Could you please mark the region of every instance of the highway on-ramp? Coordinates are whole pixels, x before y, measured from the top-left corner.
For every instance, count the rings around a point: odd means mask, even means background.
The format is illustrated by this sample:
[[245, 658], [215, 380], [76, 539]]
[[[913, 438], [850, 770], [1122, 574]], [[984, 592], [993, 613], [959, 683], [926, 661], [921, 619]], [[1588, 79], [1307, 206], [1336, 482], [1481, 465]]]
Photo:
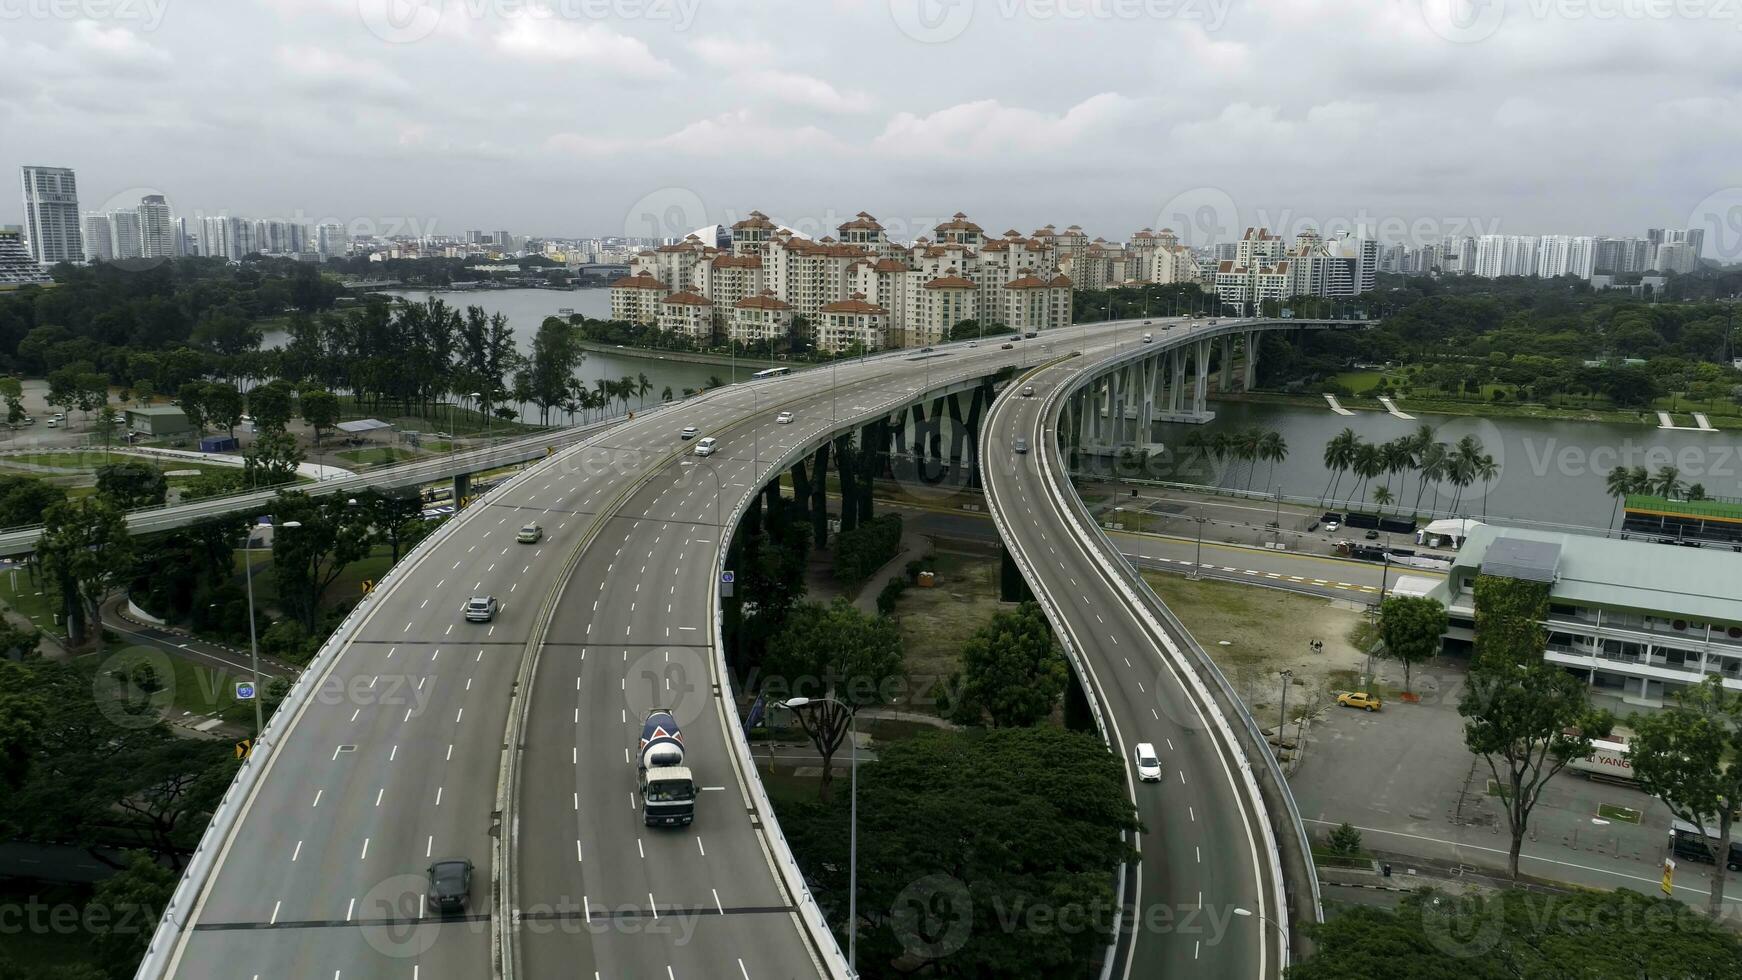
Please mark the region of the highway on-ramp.
[[[1092, 696], [1099, 702], [1108, 738], [1124, 758], [1143, 826], [1137, 875], [1127, 875], [1125, 901], [1128, 908], [1113, 975], [1129, 977], [1207, 976], [1267, 978], [1281, 976], [1286, 954], [1270, 824], [1246, 773], [1247, 758], [1227, 732], [1184, 650], [1187, 640], [1169, 629], [1151, 605], [1154, 596], [1119, 568], [1112, 549], [1082, 508], [1062, 468], [1055, 431], [1061, 402], [1073, 380], [1095, 371], [1099, 358], [1088, 354], [1026, 376], [1035, 394], [1024, 398], [1013, 385], [994, 405], [981, 440], [982, 472], [991, 509], [1010, 550], [1087, 676]], [[1152, 743], [1160, 755], [1160, 782], [1137, 782], [1132, 750], [1140, 742]], [[1032, 451], [1019, 455], [1011, 449], [1016, 439], [1025, 438]]]

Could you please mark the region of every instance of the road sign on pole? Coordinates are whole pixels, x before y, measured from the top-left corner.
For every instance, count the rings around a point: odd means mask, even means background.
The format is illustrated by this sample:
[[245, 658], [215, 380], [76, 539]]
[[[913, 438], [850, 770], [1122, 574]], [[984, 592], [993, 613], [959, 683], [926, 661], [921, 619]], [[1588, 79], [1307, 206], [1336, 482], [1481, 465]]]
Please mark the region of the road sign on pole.
[[1662, 890], [1666, 896], [1673, 896], [1673, 874], [1676, 864], [1673, 859], [1665, 858], [1663, 866], [1663, 872], [1661, 884]]
[[247, 758], [251, 755], [253, 739], [243, 739], [236, 742], [234, 748], [236, 758], [241, 759]]
[[238, 681], [235, 685], [235, 699], [239, 701], [252, 701], [256, 696], [256, 689], [253, 681]]
[[731, 570], [723, 570], [720, 575], [720, 593], [722, 597], [733, 597], [734, 591], [735, 573]]

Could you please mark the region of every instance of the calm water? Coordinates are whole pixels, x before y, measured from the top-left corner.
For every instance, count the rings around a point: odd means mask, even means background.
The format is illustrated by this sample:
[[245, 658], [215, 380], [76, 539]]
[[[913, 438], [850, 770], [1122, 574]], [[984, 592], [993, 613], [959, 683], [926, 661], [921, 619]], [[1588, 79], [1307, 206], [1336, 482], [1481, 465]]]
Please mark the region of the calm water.
[[[1195, 481], [1263, 491], [1280, 485], [1286, 495], [1320, 497], [1332, 477], [1321, 461], [1325, 444], [1344, 428], [1351, 428], [1365, 441], [1380, 443], [1411, 434], [1424, 422], [1435, 428], [1438, 441], [1452, 444], [1468, 433], [1477, 437], [1497, 463], [1500, 476], [1485, 490], [1480, 480], [1465, 489], [1457, 510], [1470, 516], [1495, 515], [1553, 524], [1604, 526], [1610, 519], [1614, 500], [1606, 495], [1604, 479], [1613, 466], [1679, 467], [1683, 481], [1702, 484], [1710, 496], [1742, 497], [1742, 442], [1735, 434], [1659, 430], [1653, 425], [1519, 419], [1481, 419], [1423, 414], [1411, 423], [1380, 412], [1361, 411], [1342, 417], [1328, 410], [1232, 402], [1213, 403], [1218, 418], [1207, 426], [1158, 425], [1157, 438], [1176, 447], [1196, 427], [1211, 435], [1253, 427], [1279, 432], [1288, 444], [1289, 456], [1272, 470], [1268, 463], [1231, 462], [1219, 473], [1199, 474]], [[1417, 479], [1401, 472], [1390, 479], [1394, 498], [1408, 507], [1416, 500]], [[1421, 508], [1450, 509], [1454, 488], [1429, 486], [1421, 498]], [[1353, 498], [1358, 480], [1346, 472], [1337, 496]], [[1369, 484], [1367, 496], [1386, 481], [1382, 475]], [[1692, 424], [1685, 413], [1678, 421]]]

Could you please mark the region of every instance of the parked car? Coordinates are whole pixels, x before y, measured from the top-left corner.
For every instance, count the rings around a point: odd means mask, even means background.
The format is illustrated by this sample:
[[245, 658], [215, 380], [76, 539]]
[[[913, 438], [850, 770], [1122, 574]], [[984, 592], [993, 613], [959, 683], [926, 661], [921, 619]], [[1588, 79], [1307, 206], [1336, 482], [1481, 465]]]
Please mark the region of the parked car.
[[521, 527], [517, 534], [517, 542], [522, 543], [536, 543], [542, 539], [543, 531], [542, 526], [535, 522], [531, 522]]
[[710, 456], [716, 451], [717, 441], [716, 437], [705, 437], [696, 446], [693, 451], [695, 455], [703, 457]]
[[935, 348], [928, 346], [920, 349], [919, 353], [929, 353], [934, 352]]
[[1337, 705], [1369, 711], [1377, 711], [1382, 709], [1382, 702], [1380, 698], [1365, 692], [1345, 692], [1337, 697]]
[[1149, 782], [1153, 781], [1158, 782], [1162, 779], [1162, 773], [1159, 758], [1152, 743], [1143, 742], [1136, 745], [1134, 752], [1135, 761], [1140, 781]]
[[429, 902], [438, 913], [456, 913], [464, 911], [469, 901], [473, 864], [469, 859], [459, 858], [438, 861], [430, 865], [427, 870], [429, 885]]
[[469, 622], [491, 622], [498, 611], [498, 602], [493, 595], [473, 596], [464, 604], [463, 611], [465, 620]]
[[694, 424], [683, 428], [680, 432], [680, 438], [686, 441], [695, 437], [698, 433], [698, 428]]
[[1324, 522], [1322, 529], [1328, 533], [1331, 532], [1335, 532], [1340, 526], [1340, 522], [1333, 520]]
[[1365, 532], [1364, 538], [1368, 540], [1375, 540], [1380, 537], [1379, 530], [1371, 529]]
[[783, 411], [777, 415], [776, 420], [777, 424], [792, 424], [795, 420], [795, 415], [790, 411]]

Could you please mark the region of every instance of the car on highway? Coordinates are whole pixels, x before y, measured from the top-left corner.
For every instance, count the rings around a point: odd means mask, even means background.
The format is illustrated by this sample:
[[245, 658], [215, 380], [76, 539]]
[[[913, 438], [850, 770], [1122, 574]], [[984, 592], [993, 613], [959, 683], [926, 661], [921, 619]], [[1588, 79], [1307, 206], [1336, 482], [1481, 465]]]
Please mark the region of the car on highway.
[[542, 526], [534, 521], [521, 526], [515, 539], [520, 543], [536, 543], [541, 540], [544, 532]]
[[1023, 387], [1021, 393], [1022, 397], [1033, 397], [1035, 392], [1033, 384], [1028, 384]]
[[693, 451], [695, 455], [703, 457], [710, 456], [716, 451], [717, 445], [717, 439], [714, 437], [705, 437], [696, 445]]
[[935, 348], [928, 346], [920, 349], [919, 353], [929, 353], [934, 352]]
[[790, 411], [783, 411], [776, 416], [776, 424], [792, 424], [795, 420], [794, 414]]
[[1143, 742], [1136, 745], [1134, 752], [1135, 763], [1140, 781], [1149, 782], [1158, 782], [1162, 779], [1162, 775], [1159, 757], [1152, 743]]
[[498, 611], [498, 603], [494, 595], [482, 595], [469, 598], [463, 608], [464, 618], [469, 622], [491, 622]]
[[1142, 342], [1145, 344], [1153, 343], [1154, 339], [1152, 333], [1145, 333], [1142, 338]]
[[1012, 445], [1013, 451], [1018, 454], [1027, 454], [1029, 450], [1028, 442], [1025, 437], [1018, 436], [1014, 438]]
[[60, 423], [56, 418], [49, 418], [46, 423], [47, 427], [52, 428], [58, 427]]
[[1010, 350], [1014, 348], [1014, 343], [1005, 343], [1001, 345], [1001, 349], [1006, 350]]
[[442, 860], [432, 863], [427, 870], [429, 886], [428, 896], [429, 902], [438, 913], [459, 913], [466, 909], [469, 899], [473, 869], [473, 864], [469, 859], [459, 858]]
[[967, 346], [970, 348], [978, 348], [978, 341], [970, 341]]
[[1366, 692], [1346, 692], [1337, 696], [1337, 704], [1341, 706], [1371, 711], [1381, 710], [1383, 700]]
[[680, 432], [680, 438], [686, 441], [695, 437], [699, 431], [695, 425], [690, 425], [683, 428]]
[[1031, 331], [1024, 334], [1023, 336], [1029, 339], [1033, 339], [1038, 337], [1039, 335], [1038, 331]]

